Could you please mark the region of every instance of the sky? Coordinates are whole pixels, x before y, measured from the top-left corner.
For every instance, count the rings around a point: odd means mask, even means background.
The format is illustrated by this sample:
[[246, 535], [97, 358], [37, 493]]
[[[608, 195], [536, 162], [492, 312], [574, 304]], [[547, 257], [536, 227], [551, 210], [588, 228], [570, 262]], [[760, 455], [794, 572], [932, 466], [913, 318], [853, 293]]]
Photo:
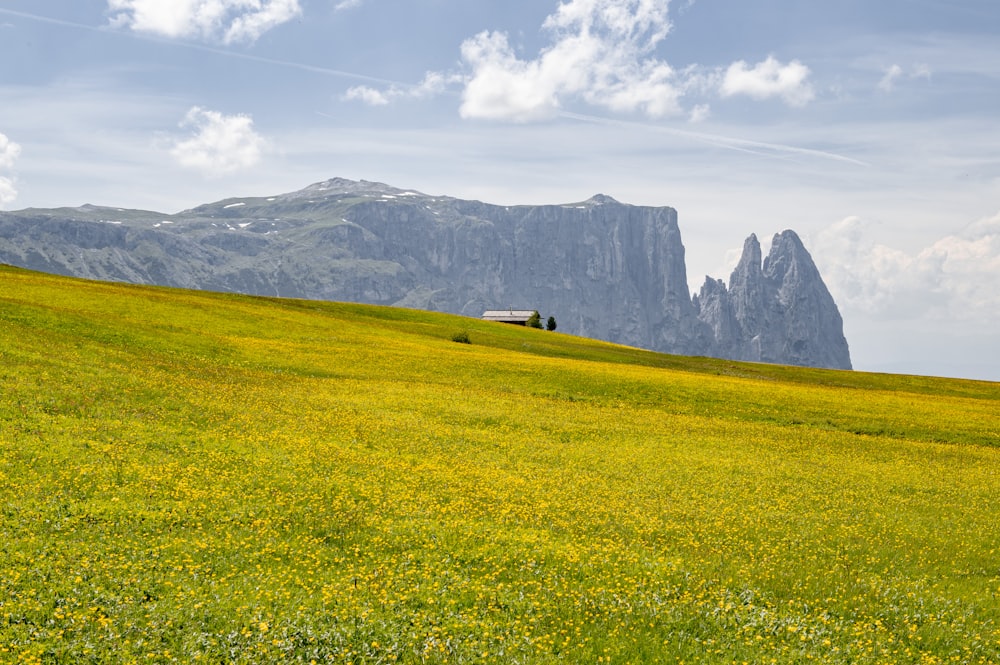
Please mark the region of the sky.
[[756, 232], [766, 252], [773, 234], [792, 228], [805, 241], [840, 309], [856, 370], [1000, 380], [1000, 4], [994, 0], [506, 0], [0, 0], [0, 210], [97, 204], [175, 212], [226, 197], [287, 193], [332, 177], [370, 180], [419, 191], [508, 205], [576, 202], [601, 192], [626, 203], [677, 208], [693, 293], [708, 275], [727, 280], [747, 236]]

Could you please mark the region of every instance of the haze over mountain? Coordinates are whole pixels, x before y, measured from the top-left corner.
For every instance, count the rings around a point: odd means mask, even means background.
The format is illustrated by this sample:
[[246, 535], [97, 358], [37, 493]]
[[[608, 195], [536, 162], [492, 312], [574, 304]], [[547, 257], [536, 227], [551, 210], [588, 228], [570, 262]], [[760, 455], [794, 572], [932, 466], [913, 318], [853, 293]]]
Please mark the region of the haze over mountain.
[[775, 235], [766, 259], [755, 235], [746, 240], [742, 257], [728, 284], [709, 277], [694, 298], [689, 288], [677, 212], [671, 207], [630, 206], [603, 195], [567, 205], [500, 206], [397, 189], [380, 183], [335, 178], [283, 195], [225, 200], [173, 214], [92, 206], [0, 212], [0, 262], [43, 271], [89, 278], [274, 296], [384, 304], [478, 316], [485, 310], [508, 306], [534, 309], [557, 319], [560, 331], [671, 353], [820, 367], [852, 368], [841, 316], [810, 255], [793, 230]]

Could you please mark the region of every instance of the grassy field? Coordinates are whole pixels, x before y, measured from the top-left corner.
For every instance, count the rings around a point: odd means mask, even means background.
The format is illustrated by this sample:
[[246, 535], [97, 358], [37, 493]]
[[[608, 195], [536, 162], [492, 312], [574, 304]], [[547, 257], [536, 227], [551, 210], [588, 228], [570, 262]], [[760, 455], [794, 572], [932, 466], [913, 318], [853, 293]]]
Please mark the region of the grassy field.
[[[667, 356], [551, 333], [431, 313], [356, 305], [274, 300], [78, 281], [0, 267], [0, 662], [715, 663], [998, 663], [1000, 647], [1000, 384], [803, 369]], [[450, 341], [464, 330], [472, 344]]]

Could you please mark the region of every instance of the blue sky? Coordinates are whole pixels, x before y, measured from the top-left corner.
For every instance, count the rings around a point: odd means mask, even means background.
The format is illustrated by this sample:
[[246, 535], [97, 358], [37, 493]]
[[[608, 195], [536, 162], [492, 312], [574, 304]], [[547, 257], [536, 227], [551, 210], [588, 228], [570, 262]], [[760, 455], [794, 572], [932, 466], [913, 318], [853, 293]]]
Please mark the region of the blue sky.
[[1000, 206], [1000, 5], [994, 0], [844, 0], [835, 3], [794, 0], [512, 0], [0, 0], [0, 208], [12, 209], [92, 203], [172, 211], [231, 196], [281, 193], [336, 175], [503, 204], [576, 202], [601, 191], [627, 203], [676, 206], [686, 246], [691, 290], [698, 290], [706, 274], [727, 279], [745, 237], [756, 232], [766, 245], [772, 234], [791, 227], [803, 237], [840, 307], [857, 369], [1000, 379]]

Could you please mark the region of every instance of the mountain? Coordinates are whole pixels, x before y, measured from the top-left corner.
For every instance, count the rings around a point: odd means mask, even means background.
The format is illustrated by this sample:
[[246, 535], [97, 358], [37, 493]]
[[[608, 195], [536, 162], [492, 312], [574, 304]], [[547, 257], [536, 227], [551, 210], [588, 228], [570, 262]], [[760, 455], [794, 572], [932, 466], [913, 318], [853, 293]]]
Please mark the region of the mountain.
[[792, 230], [778, 234], [764, 263], [756, 236], [750, 236], [728, 286], [709, 278], [696, 297], [690, 295], [677, 213], [673, 208], [632, 206], [603, 195], [569, 205], [501, 206], [403, 190], [377, 183], [336, 178], [284, 195], [223, 200], [174, 214], [93, 206], [0, 213], [0, 262], [53, 273], [99, 279], [274, 296], [373, 303], [478, 316], [485, 310], [510, 306], [538, 310], [557, 319], [560, 331], [671, 353], [845, 369], [852, 367], [841, 317], [808, 252]]
[[731, 276], [728, 290], [722, 281], [708, 278], [694, 301], [699, 320], [710, 326], [715, 343], [713, 356], [733, 359], [832, 368], [850, 368], [849, 348], [843, 333], [843, 323], [837, 307], [808, 252], [793, 230], [774, 235], [769, 254], [761, 265], [761, 248], [755, 234], [746, 239], [741, 259]]

